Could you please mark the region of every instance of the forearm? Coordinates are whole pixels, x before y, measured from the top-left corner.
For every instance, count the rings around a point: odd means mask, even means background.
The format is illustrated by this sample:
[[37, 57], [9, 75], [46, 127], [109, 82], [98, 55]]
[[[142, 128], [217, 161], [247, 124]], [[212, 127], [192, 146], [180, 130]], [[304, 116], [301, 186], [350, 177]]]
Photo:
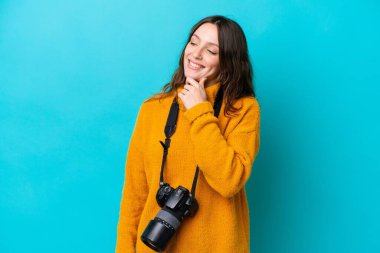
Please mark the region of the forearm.
[[214, 116], [211, 104], [206, 102], [193, 108], [187, 112], [187, 116], [191, 123], [190, 132], [191, 139], [193, 143], [195, 156], [196, 161], [210, 186], [224, 197], [231, 197], [241, 190], [248, 179], [250, 175], [253, 162], [258, 150], [259, 145], [258, 126], [258, 112], [251, 111], [247, 112], [245, 116], [233, 132], [226, 138], [222, 135], [218, 123], [218, 119]]

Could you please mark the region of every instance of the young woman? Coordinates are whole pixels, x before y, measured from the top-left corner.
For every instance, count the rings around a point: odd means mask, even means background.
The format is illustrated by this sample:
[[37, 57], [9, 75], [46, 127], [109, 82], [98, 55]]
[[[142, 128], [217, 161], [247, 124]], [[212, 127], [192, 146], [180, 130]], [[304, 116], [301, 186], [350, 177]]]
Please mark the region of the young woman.
[[[180, 58], [179, 65], [170, 82], [157, 94], [142, 104], [131, 139], [126, 162], [125, 181], [122, 196], [117, 234], [116, 253], [135, 252], [139, 253], [161, 251], [173, 253], [234, 252], [241, 253], [249, 252], [249, 212], [244, 186], [250, 176], [253, 163], [259, 149], [260, 109], [254, 93], [252, 67], [249, 59], [246, 38], [240, 26], [234, 21], [222, 16], [212, 16], [203, 19], [193, 26]], [[179, 113], [170, 113], [177, 116], [176, 123], [169, 142], [164, 130], [168, 120], [169, 111], [177, 105]], [[216, 110], [218, 102], [221, 106], [219, 115], [214, 114]], [[199, 174], [195, 173], [199, 165]], [[163, 158], [165, 150], [167, 157]]]

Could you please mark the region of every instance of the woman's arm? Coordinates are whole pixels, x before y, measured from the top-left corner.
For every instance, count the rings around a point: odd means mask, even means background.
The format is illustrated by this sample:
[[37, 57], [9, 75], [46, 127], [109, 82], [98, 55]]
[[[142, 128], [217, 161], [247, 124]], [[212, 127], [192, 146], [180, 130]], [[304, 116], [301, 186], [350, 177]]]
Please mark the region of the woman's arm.
[[125, 177], [121, 200], [118, 226], [117, 230], [116, 253], [130, 253], [135, 252], [135, 249], [137, 237], [137, 229], [140, 218], [148, 193], [148, 189], [143, 164], [143, 151], [142, 147], [143, 129], [143, 105], [139, 112], [134, 130], [130, 141], [125, 168]]
[[234, 129], [230, 132], [226, 138], [222, 135], [218, 124], [218, 120], [214, 115], [211, 103], [207, 101], [200, 103], [186, 111], [185, 114], [191, 125], [190, 132], [191, 139], [194, 145], [195, 157], [197, 163], [204, 175], [209, 185], [224, 197], [228, 198], [233, 196], [243, 188], [250, 175], [252, 166], [259, 149], [259, 140], [260, 110], [256, 99], [250, 98], [242, 98], [243, 107], [238, 116], [231, 119], [231, 123], [236, 121]]

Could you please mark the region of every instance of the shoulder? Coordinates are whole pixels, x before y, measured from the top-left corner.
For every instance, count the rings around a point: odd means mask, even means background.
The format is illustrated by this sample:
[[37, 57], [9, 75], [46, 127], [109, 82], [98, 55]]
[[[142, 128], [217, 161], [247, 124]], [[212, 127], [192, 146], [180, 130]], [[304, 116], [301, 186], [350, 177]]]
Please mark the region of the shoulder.
[[256, 110], [260, 110], [260, 107], [258, 101], [256, 97], [251, 97], [251, 96], [249, 97], [245, 97], [241, 98], [243, 106], [244, 107]]
[[238, 99], [234, 101], [233, 105], [238, 111], [234, 113], [228, 120], [229, 121], [228, 126], [225, 132], [225, 136], [229, 136], [241, 133], [251, 133], [259, 129], [260, 115], [260, 107], [258, 102], [256, 98], [251, 96], [246, 96], [248, 97], [243, 97]]
[[168, 95], [161, 97], [157, 95], [154, 95], [146, 99], [140, 106], [140, 113], [144, 114], [148, 113], [158, 113], [162, 110], [166, 110], [169, 109], [174, 97], [174, 94], [168, 94]]
[[245, 114], [248, 112], [255, 113], [260, 113], [260, 106], [258, 101], [256, 97], [251, 96], [247, 96], [237, 99], [233, 104], [233, 106], [241, 110], [240, 111], [239, 115], [240, 114], [244, 115]]

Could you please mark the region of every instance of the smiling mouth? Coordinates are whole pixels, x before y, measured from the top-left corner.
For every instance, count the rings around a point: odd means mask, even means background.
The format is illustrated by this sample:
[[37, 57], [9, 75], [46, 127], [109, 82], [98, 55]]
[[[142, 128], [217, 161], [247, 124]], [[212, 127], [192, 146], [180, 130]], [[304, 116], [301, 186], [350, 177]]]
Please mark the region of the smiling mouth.
[[195, 63], [190, 60], [188, 60], [188, 67], [193, 70], [198, 70], [204, 68], [203, 66]]

